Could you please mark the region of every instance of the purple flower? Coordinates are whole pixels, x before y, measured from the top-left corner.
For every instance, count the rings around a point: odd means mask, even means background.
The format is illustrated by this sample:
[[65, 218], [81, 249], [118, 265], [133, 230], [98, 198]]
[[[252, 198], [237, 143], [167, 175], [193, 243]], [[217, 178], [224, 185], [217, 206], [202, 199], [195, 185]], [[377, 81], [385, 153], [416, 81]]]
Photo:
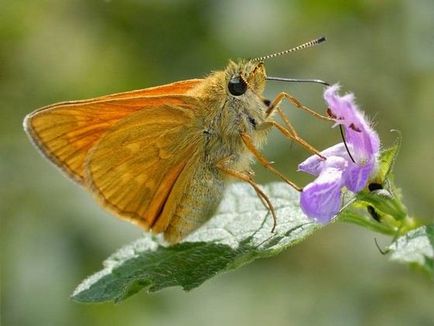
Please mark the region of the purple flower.
[[327, 223], [338, 213], [341, 207], [341, 194], [344, 187], [353, 192], [359, 192], [365, 187], [369, 179], [377, 169], [380, 144], [379, 138], [355, 103], [353, 94], [338, 96], [339, 85], [333, 85], [325, 90], [324, 97], [329, 106], [329, 115], [336, 120], [335, 126], [342, 125], [345, 132], [345, 139], [348, 151], [343, 142], [328, 148], [321, 152], [325, 160], [316, 155], [310, 157], [300, 164], [298, 170], [318, 177], [304, 188], [301, 194], [300, 205], [306, 215], [322, 223]]

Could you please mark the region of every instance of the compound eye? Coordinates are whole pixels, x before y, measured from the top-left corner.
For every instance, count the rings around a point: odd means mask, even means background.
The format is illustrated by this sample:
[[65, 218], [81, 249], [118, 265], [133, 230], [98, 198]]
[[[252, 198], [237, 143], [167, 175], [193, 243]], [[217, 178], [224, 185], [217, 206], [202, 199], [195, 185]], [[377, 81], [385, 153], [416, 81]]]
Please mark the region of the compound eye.
[[228, 89], [231, 94], [235, 96], [239, 96], [243, 94], [247, 91], [247, 83], [239, 76], [233, 76], [230, 80], [228, 84]]

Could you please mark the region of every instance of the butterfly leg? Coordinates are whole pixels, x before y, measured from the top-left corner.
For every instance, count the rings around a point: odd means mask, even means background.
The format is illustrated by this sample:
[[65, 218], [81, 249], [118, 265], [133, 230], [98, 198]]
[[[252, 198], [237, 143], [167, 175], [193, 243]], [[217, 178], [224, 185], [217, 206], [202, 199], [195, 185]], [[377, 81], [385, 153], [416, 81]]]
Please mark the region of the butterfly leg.
[[258, 150], [254, 144], [252, 139], [251, 136], [246, 133], [241, 133], [241, 137], [244, 143], [248, 149], [263, 166], [272, 172], [277, 175], [283, 180], [296, 190], [300, 192], [302, 191], [302, 189], [276, 169], [272, 166], [272, 163], [268, 161], [264, 155]]
[[[309, 152], [313, 154], [317, 155], [323, 159], [326, 159], [316, 148], [311, 145], [297, 134], [287, 118], [280, 109], [277, 109], [279, 113], [281, 112], [284, 117], [285, 117], [287, 121], [286, 122], [287, 128], [286, 128], [275, 121], [272, 120], [264, 122], [261, 126], [261, 130], [263, 128], [265, 129], [270, 127], [274, 127], [282, 133], [285, 137], [298, 143], [302, 146]], [[283, 119], [284, 121], [285, 123], [285, 119]]]
[[271, 103], [267, 110], [267, 116], [269, 116], [273, 113], [275, 109], [279, 107], [280, 103], [285, 99], [291, 104], [295, 106], [297, 108], [305, 111], [317, 118], [328, 121], [335, 121], [335, 120], [327, 116], [322, 115], [309, 108], [304, 105], [298, 100], [295, 97], [284, 92], [280, 92], [276, 97]]
[[334, 121], [333, 119], [320, 115], [314, 111], [308, 108], [303, 105], [294, 97], [288, 94], [284, 93], [280, 93], [273, 102], [272, 102], [267, 110], [267, 114], [268, 118], [274, 111], [278, 111], [277, 112], [285, 124], [286, 128], [282, 126], [276, 122], [271, 120], [264, 123], [263, 127], [267, 128], [270, 124], [275, 127], [286, 137], [297, 142], [310, 152], [317, 155], [325, 160], [325, 157], [320, 154], [318, 150], [311, 145], [298, 135], [298, 134], [288, 118], [283, 112], [279, 106], [282, 100], [287, 96], [296, 103], [295, 106], [313, 114], [313, 115], [329, 121]]
[[248, 172], [243, 171], [239, 171], [235, 169], [229, 167], [228, 164], [233, 157], [228, 157], [216, 163], [217, 168], [225, 174], [227, 175], [248, 183], [253, 187], [257, 195], [265, 207], [269, 210], [271, 214], [273, 219], [273, 224], [272, 231], [273, 233], [277, 224], [277, 219], [275, 211], [273, 206], [270, 200], [266, 194], [261, 190], [257, 183], [253, 180], [252, 175]]

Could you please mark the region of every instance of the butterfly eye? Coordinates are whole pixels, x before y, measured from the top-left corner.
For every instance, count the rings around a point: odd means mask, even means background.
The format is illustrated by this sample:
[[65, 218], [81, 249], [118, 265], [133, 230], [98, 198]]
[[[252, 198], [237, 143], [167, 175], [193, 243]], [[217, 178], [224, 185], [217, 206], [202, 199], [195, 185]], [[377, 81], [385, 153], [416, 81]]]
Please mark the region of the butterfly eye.
[[231, 94], [235, 96], [239, 96], [245, 93], [247, 89], [247, 83], [239, 76], [233, 76], [230, 80], [228, 84], [228, 89]]

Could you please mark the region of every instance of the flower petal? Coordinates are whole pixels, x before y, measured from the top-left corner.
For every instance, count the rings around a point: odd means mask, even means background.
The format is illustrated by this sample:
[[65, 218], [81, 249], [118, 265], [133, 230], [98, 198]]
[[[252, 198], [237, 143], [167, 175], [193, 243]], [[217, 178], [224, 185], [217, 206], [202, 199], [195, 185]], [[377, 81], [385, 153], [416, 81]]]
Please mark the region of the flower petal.
[[377, 134], [370, 125], [362, 112], [360, 111], [355, 102], [354, 95], [350, 93], [343, 96], [337, 94], [340, 86], [336, 84], [335, 85], [328, 87], [324, 93], [324, 98], [328, 104], [332, 114], [336, 119], [336, 123], [344, 125], [345, 131], [345, 136], [347, 144], [352, 147], [354, 153], [352, 153], [357, 163], [363, 164], [370, 160], [369, 158], [378, 154], [380, 149], [380, 142]]
[[356, 193], [362, 190], [366, 185], [374, 167], [374, 162], [373, 160], [367, 164], [363, 166], [350, 162], [348, 167], [345, 171], [344, 175], [345, 185], [350, 191]]
[[341, 205], [341, 189], [343, 185], [343, 169], [335, 167], [326, 167], [321, 173], [316, 180], [305, 187], [301, 193], [300, 201], [300, 205], [304, 213], [318, 222], [323, 223], [328, 223], [331, 219], [334, 216], [339, 212]]
[[326, 157], [326, 161], [315, 154], [299, 164], [298, 170], [317, 176], [316, 180], [306, 186], [301, 193], [300, 204], [303, 211], [310, 217], [322, 223], [329, 222], [333, 216], [339, 212], [341, 205], [341, 191], [344, 187], [353, 192], [359, 192], [364, 188], [377, 167], [380, 147], [380, 142], [378, 136], [355, 103], [354, 94], [347, 94], [343, 96], [338, 95], [339, 85], [335, 84], [325, 90], [324, 97], [329, 106], [330, 114], [335, 120], [337, 125], [342, 125], [345, 130], [345, 143], [339, 143], [321, 152], [322, 156]]
[[348, 144], [352, 147], [354, 151], [354, 155], [357, 163], [363, 164], [367, 161], [372, 157], [378, 155], [380, 148], [380, 142], [377, 133], [365, 122], [360, 124], [360, 128], [356, 131], [351, 128], [346, 128], [345, 137]]
[[298, 171], [305, 172], [315, 176], [318, 176], [321, 172], [326, 166], [333, 166], [336, 162], [330, 162], [329, 158], [334, 157], [341, 157], [349, 160], [349, 157], [345, 147], [344, 143], [339, 143], [335, 145], [324, 150], [319, 153], [328, 159], [325, 160], [317, 155], [313, 155], [308, 158], [304, 161], [298, 165]]
[[358, 124], [359, 120], [358, 113], [358, 109], [354, 101], [354, 95], [350, 93], [343, 96], [338, 95], [337, 93], [341, 87], [337, 84], [335, 84], [327, 88], [324, 93], [324, 98], [326, 101], [332, 114], [336, 120], [336, 124], [341, 124], [348, 127], [352, 124]]

